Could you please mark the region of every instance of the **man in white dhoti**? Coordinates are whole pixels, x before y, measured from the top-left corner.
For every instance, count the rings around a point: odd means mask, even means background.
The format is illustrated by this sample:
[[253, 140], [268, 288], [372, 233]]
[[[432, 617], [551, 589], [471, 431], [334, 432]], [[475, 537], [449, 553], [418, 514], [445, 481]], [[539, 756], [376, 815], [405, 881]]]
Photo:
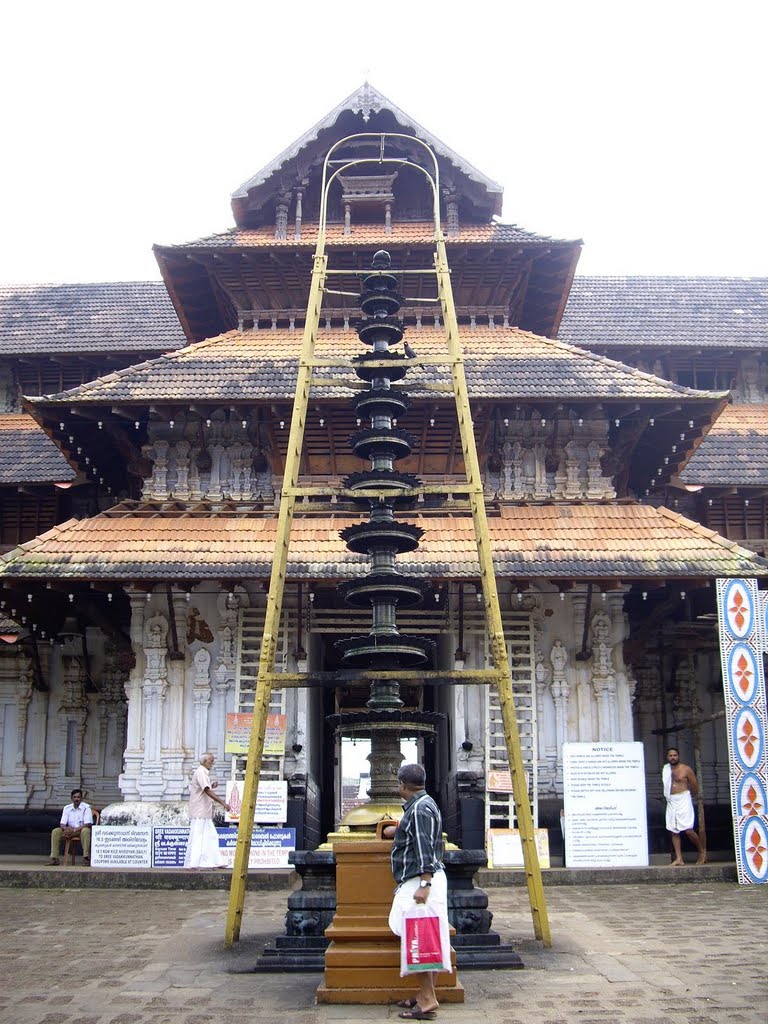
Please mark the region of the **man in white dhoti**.
[[662, 775], [663, 789], [666, 802], [666, 828], [671, 834], [674, 857], [671, 866], [680, 866], [684, 863], [682, 855], [681, 835], [684, 831], [698, 852], [697, 864], [706, 864], [706, 851], [700, 838], [694, 828], [694, 814], [693, 797], [698, 796], [698, 782], [695, 774], [690, 767], [680, 762], [679, 751], [674, 747], [670, 747], [666, 755], [667, 762], [663, 768]]
[[220, 853], [218, 837], [213, 821], [213, 806], [216, 802], [229, 811], [229, 805], [214, 793], [217, 783], [210, 780], [210, 772], [215, 760], [213, 754], [207, 753], [200, 759], [200, 763], [192, 776], [190, 786], [189, 813], [190, 829], [184, 864], [184, 868], [217, 868], [226, 867]]
[[[391, 854], [391, 863], [394, 879], [398, 883], [389, 917], [389, 925], [394, 934], [401, 935], [403, 927], [403, 916], [412, 903], [429, 904], [439, 918], [443, 963], [451, 964], [449, 928], [447, 905], [447, 882], [442, 857], [443, 847], [441, 814], [433, 799], [425, 791], [425, 771], [419, 764], [402, 765], [398, 773], [400, 795], [405, 802], [403, 816], [397, 826], [387, 826], [382, 833], [383, 839], [394, 839]], [[404, 1009], [398, 1016], [403, 1019], [432, 1020], [439, 1005], [435, 990], [436, 971], [419, 973], [419, 989], [415, 997], [398, 1003]]]

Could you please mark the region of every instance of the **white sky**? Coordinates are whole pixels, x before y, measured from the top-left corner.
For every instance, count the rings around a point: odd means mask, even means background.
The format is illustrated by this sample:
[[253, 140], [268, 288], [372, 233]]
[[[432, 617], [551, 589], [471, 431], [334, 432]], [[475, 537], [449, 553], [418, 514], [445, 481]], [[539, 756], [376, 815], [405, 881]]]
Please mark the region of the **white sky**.
[[585, 239], [580, 273], [621, 273], [766, 275], [766, 48], [768, 3], [742, 0], [735, 4], [658, 0], [635, 4], [517, 0], [428, 3], [415, 0], [271, 4], [238, 0], [132, 0], [132, 4], [38, 2], [3, 6], [0, 16], [0, 87], [4, 144], [0, 167], [0, 282], [124, 280], [158, 278], [151, 243], [186, 241], [232, 225], [228, 194], [368, 78], [375, 87], [505, 188], [504, 220], [559, 237]]

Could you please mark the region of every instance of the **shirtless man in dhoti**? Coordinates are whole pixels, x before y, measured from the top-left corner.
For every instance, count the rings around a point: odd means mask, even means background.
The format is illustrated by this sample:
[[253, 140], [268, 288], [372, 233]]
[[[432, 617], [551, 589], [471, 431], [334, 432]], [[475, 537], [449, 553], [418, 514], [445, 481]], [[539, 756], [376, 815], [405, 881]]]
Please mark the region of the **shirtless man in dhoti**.
[[667, 802], [666, 813], [666, 828], [671, 834], [674, 857], [671, 866], [683, 866], [681, 835], [684, 831], [698, 852], [697, 865], [706, 863], [706, 851], [699, 836], [694, 828], [694, 813], [693, 798], [698, 795], [698, 783], [694, 771], [688, 766], [680, 762], [679, 751], [674, 747], [670, 747], [666, 755], [667, 762], [662, 773], [664, 795]]

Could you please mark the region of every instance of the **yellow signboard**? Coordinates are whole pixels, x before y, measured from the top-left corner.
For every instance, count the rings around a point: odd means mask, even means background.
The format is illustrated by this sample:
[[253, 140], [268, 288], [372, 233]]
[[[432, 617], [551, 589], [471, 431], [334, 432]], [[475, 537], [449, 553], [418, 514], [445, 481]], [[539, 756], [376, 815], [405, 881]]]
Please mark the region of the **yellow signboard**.
[[[247, 754], [249, 747], [253, 718], [253, 713], [228, 713], [226, 717], [225, 754]], [[286, 715], [276, 713], [267, 715], [265, 739], [263, 750], [263, 756], [282, 756], [285, 752], [286, 730]]]

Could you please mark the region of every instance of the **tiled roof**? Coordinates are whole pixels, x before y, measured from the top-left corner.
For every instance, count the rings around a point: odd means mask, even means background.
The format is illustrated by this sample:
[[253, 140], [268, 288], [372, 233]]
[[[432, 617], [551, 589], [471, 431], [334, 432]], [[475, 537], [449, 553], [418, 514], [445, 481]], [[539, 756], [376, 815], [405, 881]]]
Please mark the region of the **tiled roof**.
[[597, 277], [576, 275], [559, 331], [559, 338], [573, 344], [591, 347], [614, 346], [682, 346], [730, 348], [737, 347], [768, 348], [768, 278], [648, 277]]
[[[343, 225], [331, 224], [327, 226], [326, 239], [328, 246], [358, 247], [367, 243], [385, 246], [414, 245], [432, 246], [434, 239], [434, 229], [431, 221], [393, 222], [391, 234], [385, 235], [383, 224], [352, 223], [350, 235], [345, 235]], [[198, 248], [233, 249], [273, 247], [280, 248], [304, 247], [314, 249], [317, 239], [317, 225], [306, 221], [302, 226], [301, 240], [296, 241], [290, 229], [287, 240], [276, 241], [274, 226], [267, 225], [252, 229], [235, 228], [178, 245], [155, 247], [161, 250]], [[464, 224], [456, 237], [446, 238], [447, 245], [474, 243], [517, 244], [577, 244], [566, 240], [554, 239], [527, 231], [513, 224], [488, 223], [484, 224]]]
[[1, 414], [0, 419], [0, 484], [37, 484], [72, 481], [76, 474], [61, 452], [35, 421], [28, 414]]
[[0, 287], [0, 355], [16, 356], [20, 354], [79, 353], [168, 351], [182, 347], [186, 340], [163, 282], [16, 285]]
[[[22, 629], [20, 625], [13, 620], [0, 615], [0, 633], [10, 635], [14, 635], [18, 636]], [[0, 649], [2, 649], [2, 645], [0, 645]]]
[[681, 474], [681, 478], [686, 484], [717, 486], [768, 486], [768, 404], [732, 404], [725, 408], [699, 446]]
[[[233, 331], [139, 365], [121, 370], [55, 396], [48, 396], [45, 401], [114, 403], [127, 402], [154, 403], [188, 401], [263, 401], [293, 398], [302, 332], [282, 329], [274, 331]], [[514, 328], [484, 327], [467, 328], [462, 335], [470, 397], [572, 400], [713, 398], [712, 393], [691, 390], [589, 352]], [[364, 351], [355, 333], [341, 328], [320, 329], [316, 353], [317, 357], [352, 356]], [[446, 355], [443, 331], [430, 326], [411, 330], [406, 337], [419, 356]], [[417, 386], [419, 381], [449, 380], [446, 367], [416, 367], [407, 378], [409, 394], [427, 394]], [[348, 390], [323, 388], [324, 399], [349, 397]], [[350, 369], [324, 368], [321, 375], [350, 378]]]
[[411, 129], [416, 137], [427, 143], [436, 153], [445, 158], [469, 178], [484, 185], [488, 192], [497, 194], [497, 212], [500, 212], [502, 188], [459, 155], [366, 81], [361, 87], [347, 97], [285, 150], [237, 189], [233, 194], [233, 199], [244, 197], [290, 162], [291, 168], [295, 167], [297, 155], [319, 136], [321, 132], [329, 132], [344, 112], [349, 111], [362, 116], [357, 131], [364, 132], [372, 128], [367, 124], [371, 116], [383, 111], [390, 111], [400, 128]]
[[[768, 562], [696, 523], [666, 509], [634, 504], [562, 505], [509, 507], [488, 522], [496, 572], [505, 577], [606, 578], [699, 577], [768, 574]], [[103, 513], [87, 520], [71, 520], [1, 557], [0, 576], [113, 580], [223, 578], [264, 579], [270, 576], [276, 536], [276, 517], [210, 515], [183, 517], [134, 509], [123, 514]], [[288, 570], [290, 578], [339, 579], [359, 573], [367, 558], [348, 553], [338, 531], [358, 519], [338, 518], [299, 518], [294, 522]], [[478, 565], [471, 518], [426, 516], [415, 519], [426, 531], [418, 552], [398, 559], [400, 570], [424, 576], [457, 577], [478, 576]]]

